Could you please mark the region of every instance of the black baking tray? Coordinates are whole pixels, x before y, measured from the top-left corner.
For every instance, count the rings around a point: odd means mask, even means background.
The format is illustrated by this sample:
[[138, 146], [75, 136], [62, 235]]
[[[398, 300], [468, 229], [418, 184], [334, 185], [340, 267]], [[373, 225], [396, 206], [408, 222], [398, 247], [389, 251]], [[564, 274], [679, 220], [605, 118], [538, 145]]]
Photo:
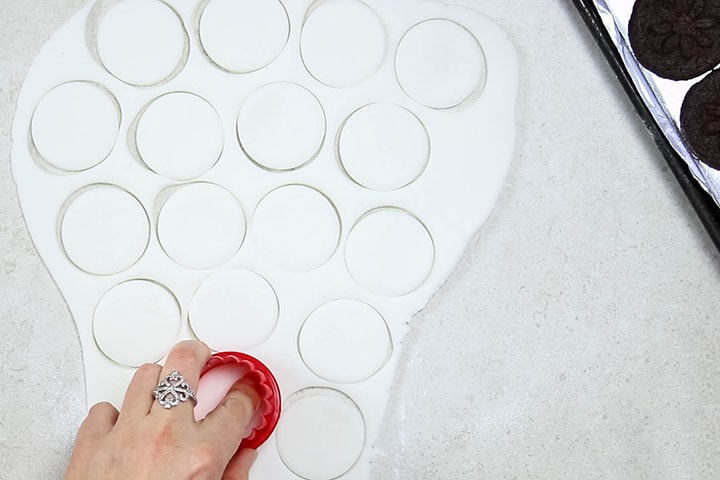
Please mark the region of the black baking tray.
[[713, 200], [692, 176], [687, 165], [674, 150], [658, 126], [634, 85], [626, 69], [618, 52], [602, 22], [599, 14], [592, 0], [572, 0], [631, 101], [647, 128], [653, 137], [656, 144], [708, 233], [716, 247], [720, 252], [720, 210]]

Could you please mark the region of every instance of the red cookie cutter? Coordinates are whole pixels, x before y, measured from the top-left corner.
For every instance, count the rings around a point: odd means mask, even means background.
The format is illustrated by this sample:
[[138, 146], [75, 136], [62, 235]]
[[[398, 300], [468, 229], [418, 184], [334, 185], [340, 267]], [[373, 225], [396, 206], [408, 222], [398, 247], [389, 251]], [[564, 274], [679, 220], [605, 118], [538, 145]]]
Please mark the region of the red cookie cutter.
[[243, 353], [227, 351], [213, 354], [201, 372], [201, 377], [216, 367], [235, 364], [248, 371], [242, 378], [249, 379], [257, 384], [257, 390], [261, 397], [260, 403], [256, 412], [255, 423], [250, 433], [241, 442], [239, 449], [249, 448], [255, 449], [261, 446], [271, 435], [276, 427], [279, 420], [281, 409], [281, 397], [278, 384], [274, 376], [264, 363], [252, 356]]

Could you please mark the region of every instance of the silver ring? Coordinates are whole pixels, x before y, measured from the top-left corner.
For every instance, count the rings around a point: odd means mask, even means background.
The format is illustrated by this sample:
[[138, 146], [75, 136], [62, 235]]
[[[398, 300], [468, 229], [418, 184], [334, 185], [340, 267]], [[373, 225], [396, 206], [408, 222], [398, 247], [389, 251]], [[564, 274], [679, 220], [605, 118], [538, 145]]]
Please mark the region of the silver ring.
[[160, 404], [164, 409], [169, 409], [178, 405], [182, 402], [192, 401], [194, 406], [197, 404], [196, 395], [190, 387], [183, 376], [175, 370], [174, 370], [164, 378], [152, 392], [153, 396]]

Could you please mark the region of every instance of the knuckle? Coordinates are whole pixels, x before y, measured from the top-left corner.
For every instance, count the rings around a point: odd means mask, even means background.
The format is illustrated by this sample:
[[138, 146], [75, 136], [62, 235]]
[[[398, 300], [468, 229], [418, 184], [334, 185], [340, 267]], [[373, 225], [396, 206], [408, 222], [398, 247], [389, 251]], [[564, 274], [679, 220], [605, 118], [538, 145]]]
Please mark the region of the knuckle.
[[156, 445], [165, 447], [172, 446], [177, 444], [177, 423], [167, 418], [162, 421], [163, 422], [158, 423], [154, 431], [154, 442]]
[[216, 448], [209, 444], [203, 443], [194, 448], [189, 454], [188, 457], [191, 470], [194, 472], [195, 476], [204, 477], [218, 470], [222, 461]]
[[193, 349], [198, 346], [201, 342], [200, 342], [196, 340], [182, 340], [175, 345], [175, 348], [183, 348], [187, 347], [188, 348]]
[[198, 361], [198, 356], [195, 350], [191, 347], [183, 345], [175, 348], [172, 353], [168, 362], [175, 366], [181, 367], [193, 364]]
[[170, 366], [182, 373], [183, 369], [200, 363], [204, 363], [206, 357], [210, 357], [210, 350], [204, 343], [194, 340], [186, 340], [175, 345], [169, 355], [166, 364], [166, 368]]
[[[143, 454], [148, 456], [151, 462], [156, 462], [166, 458], [168, 454], [178, 448], [177, 434], [173, 424], [167, 423], [163, 423], [150, 430], [141, 432], [148, 435], [149, 439], [146, 444], [147, 448], [145, 448]], [[124, 450], [131, 450], [136, 446], [137, 438], [131, 436], [124, 439]]]
[[203, 350], [207, 348], [199, 342], [195, 341], [184, 341], [177, 344], [173, 349], [170, 355], [172, 358], [173, 363], [184, 365], [192, 364], [200, 360]]
[[138, 368], [136, 372], [136, 376], [142, 377], [146, 377], [156, 376], [159, 374], [161, 367], [156, 364], [147, 363], [142, 365]]
[[135, 375], [133, 375], [133, 380], [139, 380], [143, 382], [147, 379], [156, 379], [160, 375], [160, 371], [161, 367], [153, 363], [147, 363], [142, 365], [135, 371]]
[[95, 417], [101, 417], [108, 416], [112, 415], [116, 413], [115, 407], [108, 402], [101, 402], [96, 404], [91, 407], [88, 413], [88, 418]]
[[204, 343], [198, 340], [184, 340], [176, 344], [176, 348], [178, 347], [183, 348], [187, 348], [199, 354], [210, 353], [209, 347]]

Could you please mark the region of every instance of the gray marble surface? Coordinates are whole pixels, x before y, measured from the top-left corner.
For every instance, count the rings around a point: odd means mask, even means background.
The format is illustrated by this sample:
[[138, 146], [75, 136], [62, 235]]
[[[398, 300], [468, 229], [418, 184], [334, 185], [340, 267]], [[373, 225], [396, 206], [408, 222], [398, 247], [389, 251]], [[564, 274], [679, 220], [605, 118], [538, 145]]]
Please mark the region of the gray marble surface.
[[[381, 439], [375, 450], [374, 479], [715, 479], [720, 473], [720, 325], [716, 313], [720, 304], [719, 256], [568, 0], [464, 0], [498, 21], [509, 33], [519, 52], [522, 69], [518, 143], [513, 168], [498, 207], [452, 277], [413, 323]], [[34, 250], [19, 209], [9, 163], [11, 122], [18, 91], [32, 59], [49, 35], [84, 2], [80, 0], [0, 0], [0, 193], [0, 383], [5, 387], [0, 405], [0, 479], [61, 479], [75, 430], [85, 411], [82, 358], [74, 323], [59, 292]]]

